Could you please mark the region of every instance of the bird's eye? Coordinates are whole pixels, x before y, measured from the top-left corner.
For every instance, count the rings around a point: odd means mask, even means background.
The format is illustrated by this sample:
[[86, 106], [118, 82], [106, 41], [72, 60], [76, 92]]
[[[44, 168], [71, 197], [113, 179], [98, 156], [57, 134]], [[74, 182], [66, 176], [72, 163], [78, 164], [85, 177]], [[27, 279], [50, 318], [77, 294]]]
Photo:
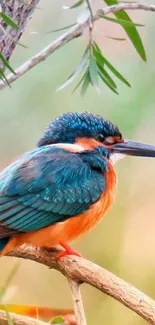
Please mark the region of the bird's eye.
[[103, 142], [104, 142], [105, 138], [103, 135], [104, 134], [98, 134], [96, 138], [98, 141]]

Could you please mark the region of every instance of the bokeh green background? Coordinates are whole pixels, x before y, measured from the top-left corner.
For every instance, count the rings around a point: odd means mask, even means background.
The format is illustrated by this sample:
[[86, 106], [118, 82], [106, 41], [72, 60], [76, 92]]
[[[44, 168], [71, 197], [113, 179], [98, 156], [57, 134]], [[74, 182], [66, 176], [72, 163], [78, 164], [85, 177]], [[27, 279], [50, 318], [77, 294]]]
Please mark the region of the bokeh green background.
[[[132, 88], [130, 89], [118, 82], [119, 88], [119, 96], [115, 95], [103, 85], [101, 93], [98, 93], [90, 87], [85, 97], [81, 97], [79, 91], [72, 94], [73, 85], [61, 92], [56, 92], [57, 87], [70, 75], [81, 57], [87, 42], [87, 33], [82, 37], [71, 42], [53, 54], [45, 61], [27, 73], [12, 85], [12, 89], [6, 88], [0, 91], [0, 168], [2, 169], [21, 154], [26, 151], [34, 148], [37, 140], [50, 120], [62, 112], [75, 111], [88, 111], [99, 114], [117, 124], [125, 137], [155, 144], [155, 138], [155, 31], [155, 14], [135, 11], [130, 14], [136, 22], [144, 23], [146, 26], [140, 29], [147, 54], [147, 64], [142, 61], [129, 41], [121, 42], [110, 40], [101, 35], [94, 35], [104, 53], [124, 76], [131, 82]], [[155, 299], [155, 161], [150, 159], [136, 158], [125, 158], [116, 165], [116, 169], [118, 176], [118, 191], [115, 203], [109, 214], [104, 219], [92, 232], [72, 244], [77, 249], [87, 258], [103, 266], [137, 287]], [[39, 304], [62, 308], [70, 308], [72, 304], [71, 298], [66, 279], [58, 273], [38, 264], [28, 261], [21, 261], [20, 266], [3, 300], [8, 303], [33, 304]], [[62, 33], [47, 33], [53, 29], [62, 27], [75, 21], [80, 10], [66, 11], [62, 9], [62, 5], [71, 3], [63, 0], [42, 0], [22, 38], [21, 42], [28, 47], [27, 49], [17, 46], [11, 60], [12, 66], [15, 67], [22, 63], [40, 50]], [[132, 312], [112, 299], [92, 288], [84, 286], [82, 290], [85, 308], [89, 324], [124, 325], [141, 325], [146, 323]], [[107, 34], [113, 36], [125, 36], [121, 26], [102, 21], [97, 24], [98, 28]], [[15, 261], [11, 258], [5, 257], [0, 260], [0, 285], [2, 286]], [[102, 1], [92, 1], [94, 8], [102, 6]]]

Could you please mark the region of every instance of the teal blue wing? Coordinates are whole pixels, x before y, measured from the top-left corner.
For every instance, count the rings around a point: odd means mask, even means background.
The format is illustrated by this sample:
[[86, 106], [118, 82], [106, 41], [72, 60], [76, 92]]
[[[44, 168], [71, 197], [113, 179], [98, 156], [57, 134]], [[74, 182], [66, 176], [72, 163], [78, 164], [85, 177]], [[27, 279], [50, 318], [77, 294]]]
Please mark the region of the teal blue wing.
[[[38, 148], [28, 153], [4, 170], [0, 175], [0, 238], [4, 238], [10, 235], [22, 232], [27, 232], [37, 230], [42, 228], [67, 219], [82, 213], [90, 208], [92, 204], [98, 200], [105, 187], [105, 180], [101, 171], [104, 167], [99, 155], [91, 156], [68, 152], [65, 150], [51, 146], [47, 146]], [[95, 157], [96, 163], [93, 162]]]

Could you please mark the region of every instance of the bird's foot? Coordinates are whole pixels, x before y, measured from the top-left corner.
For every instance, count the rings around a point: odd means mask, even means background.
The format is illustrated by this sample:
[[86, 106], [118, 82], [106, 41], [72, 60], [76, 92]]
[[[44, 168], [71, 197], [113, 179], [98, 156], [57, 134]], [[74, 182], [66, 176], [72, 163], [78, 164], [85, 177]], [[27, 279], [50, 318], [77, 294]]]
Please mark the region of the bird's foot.
[[68, 244], [60, 242], [59, 244], [66, 250], [64, 251], [63, 251], [57, 254], [56, 258], [59, 259], [64, 256], [71, 255], [82, 257], [82, 255], [75, 250], [71, 248]]

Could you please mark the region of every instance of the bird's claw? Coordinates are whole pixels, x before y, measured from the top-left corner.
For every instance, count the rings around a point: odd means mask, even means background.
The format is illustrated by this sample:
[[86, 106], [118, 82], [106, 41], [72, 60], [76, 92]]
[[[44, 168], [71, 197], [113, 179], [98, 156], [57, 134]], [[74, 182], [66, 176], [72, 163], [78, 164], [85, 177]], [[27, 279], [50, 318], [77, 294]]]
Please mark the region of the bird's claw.
[[78, 257], [82, 257], [82, 255], [80, 253], [73, 249], [68, 245], [64, 243], [60, 243], [60, 244], [65, 250], [66, 251], [61, 251], [61, 252], [57, 254], [56, 258], [57, 260], [61, 258], [62, 257], [69, 255], [78, 256]]

